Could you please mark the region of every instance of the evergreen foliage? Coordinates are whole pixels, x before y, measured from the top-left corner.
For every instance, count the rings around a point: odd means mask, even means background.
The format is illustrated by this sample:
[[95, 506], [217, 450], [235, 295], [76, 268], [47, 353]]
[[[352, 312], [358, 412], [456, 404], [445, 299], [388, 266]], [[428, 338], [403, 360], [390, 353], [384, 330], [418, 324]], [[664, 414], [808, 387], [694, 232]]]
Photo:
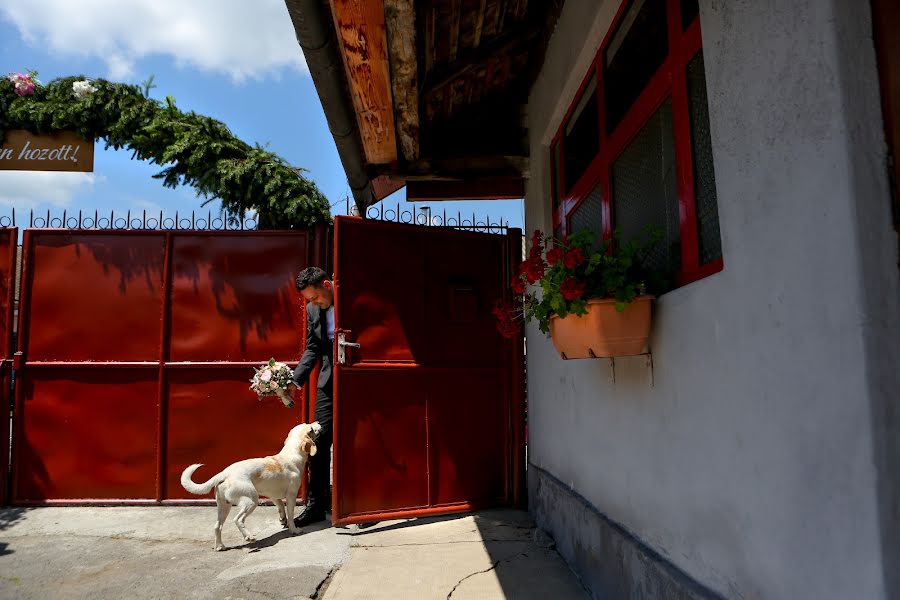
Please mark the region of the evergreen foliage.
[[231, 219], [242, 219], [247, 211], [256, 211], [258, 227], [262, 229], [289, 229], [304, 228], [331, 220], [328, 201], [317, 186], [303, 175], [304, 169], [293, 167], [280, 157], [258, 145], [252, 146], [235, 137], [223, 123], [209, 117], [179, 110], [170, 95], [162, 102], [149, 97], [152, 79], [142, 87], [99, 79], [89, 80], [95, 91], [76, 95], [72, 84], [86, 79], [78, 76], [57, 79], [45, 85], [34, 85], [33, 93], [17, 94], [14, 83], [8, 78], [0, 79], [0, 142], [9, 129], [24, 129], [34, 133], [47, 133], [59, 130], [73, 130], [86, 139], [104, 139], [107, 148], [128, 149], [134, 158], [160, 165], [163, 169], [155, 175], [166, 186], [191, 185], [204, 200], [203, 205], [218, 199]]

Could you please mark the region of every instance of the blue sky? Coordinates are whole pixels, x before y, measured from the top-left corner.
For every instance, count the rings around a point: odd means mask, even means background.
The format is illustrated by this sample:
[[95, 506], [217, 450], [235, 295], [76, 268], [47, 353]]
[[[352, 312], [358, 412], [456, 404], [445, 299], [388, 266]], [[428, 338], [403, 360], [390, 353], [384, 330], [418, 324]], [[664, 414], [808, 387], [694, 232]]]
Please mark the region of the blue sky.
[[[170, 94], [182, 110], [190, 110], [222, 120], [243, 141], [262, 144], [294, 165], [304, 168], [330, 201], [333, 214], [344, 214], [349, 190], [315, 90], [282, 0], [193, 0], [187, 3], [170, 0], [81, 0], [4, 0], [0, 9], [0, 55], [5, 59], [0, 71], [10, 72], [37, 69], [40, 82], [76, 74], [138, 84], [153, 74], [156, 87], [150, 96], [161, 99]], [[20, 227], [29, 210], [57, 215], [99, 211], [171, 213], [218, 211], [218, 201], [203, 207], [191, 188], [166, 189], [152, 176], [159, 168], [130, 158], [128, 151], [104, 151], [102, 141], [97, 143], [92, 174], [0, 172], [0, 215], [8, 215], [14, 206]], [[523, 217], [521, 201], [406, 203], [403, 189], [384, 201], [387, 206], [404, 210], [430, 206], [434, 215], [443, 211], [501, 219], [521, 228]]]

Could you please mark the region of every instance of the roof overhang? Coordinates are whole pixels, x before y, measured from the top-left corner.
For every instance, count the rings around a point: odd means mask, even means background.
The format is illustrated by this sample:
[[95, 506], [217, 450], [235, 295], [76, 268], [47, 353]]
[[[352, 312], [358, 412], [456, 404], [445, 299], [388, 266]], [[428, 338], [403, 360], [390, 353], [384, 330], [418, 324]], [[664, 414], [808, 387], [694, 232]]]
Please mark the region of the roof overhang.
[[479, 199], [521, 197], [528, 174], [528, 146], [525, 114], [528, 92], [541, 65], [549, 37], [564, 0], [285, 0], [334, 139], [359, 212], [408, 183], [409, 200]]

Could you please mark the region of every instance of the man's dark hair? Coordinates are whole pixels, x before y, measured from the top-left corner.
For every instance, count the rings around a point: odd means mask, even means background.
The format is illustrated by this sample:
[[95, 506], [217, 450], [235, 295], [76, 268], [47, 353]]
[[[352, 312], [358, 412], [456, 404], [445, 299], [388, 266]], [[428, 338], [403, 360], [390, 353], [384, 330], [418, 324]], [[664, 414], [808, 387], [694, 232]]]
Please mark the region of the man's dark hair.
[[327, 279], [327, 275], [325, 271], [318, 267], [309, 267], [302, 270], [296, 278], [296, 286], [299, 292], [311, 286], [321, 286], [323, 282]]

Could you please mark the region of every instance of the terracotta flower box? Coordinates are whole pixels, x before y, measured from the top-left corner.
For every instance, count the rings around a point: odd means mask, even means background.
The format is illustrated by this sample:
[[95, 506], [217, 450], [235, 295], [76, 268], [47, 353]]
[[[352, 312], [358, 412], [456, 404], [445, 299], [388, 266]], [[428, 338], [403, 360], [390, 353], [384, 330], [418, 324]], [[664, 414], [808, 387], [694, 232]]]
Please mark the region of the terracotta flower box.
[[644, 352], [650, 334], [651, 318], [651, 303], [653, 296], [646, 295], [635, 298], [633, 302], [626, 304], [623, 312], [616, 311], [616, 299], [592, 299], [588, 301], [588, 313], [582, 316], [571, 314], [563, 318], [554, 315], [550, 321], [550, 333], [554, 346], [563, 359], [611, 357], [636, 355]]

